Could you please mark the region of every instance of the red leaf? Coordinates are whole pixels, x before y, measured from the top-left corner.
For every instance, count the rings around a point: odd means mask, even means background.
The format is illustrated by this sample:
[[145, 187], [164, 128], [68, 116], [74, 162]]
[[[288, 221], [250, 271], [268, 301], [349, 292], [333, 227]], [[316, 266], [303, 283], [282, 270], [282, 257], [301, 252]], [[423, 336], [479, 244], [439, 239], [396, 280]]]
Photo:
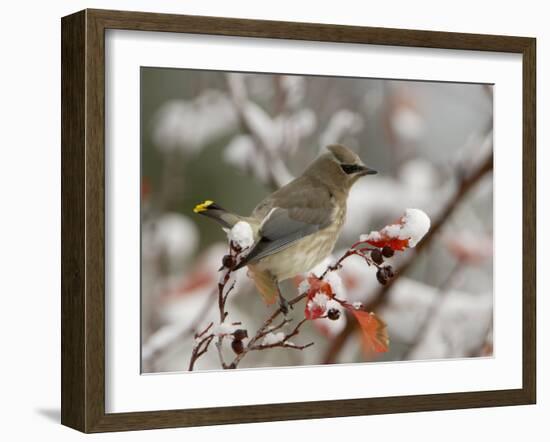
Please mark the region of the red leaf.
[[316, 303], [312, 300], [308, 300], [306, 304], [305, 310], [304, 312], [305, 318], [309, 320], [313, 320], [318, 318], [324, 315], [326, 309], [322, 306]]
[[385, 246], [389, 246], [391, 248], [396, 251], [402, 251], [409, 247], [409, 238], [406, 239], [392, 238], [382, 235], [380, 235], [380, 238], [376, 240], [366, 240], [367, 243], [375, 247], [382, 248]]
[[[310, 320], [319, 318], [326, 313], [325, 302], [316, 302], [319, 301], [325, 301], [334, 297], [331, 286], [328, 282], [319, 279], [313, 275], [309, 275], [307, 279], [309, 286], [307, 294], [307, 300], [304, 313], [306, 318]], [[320, 297], [316, 299], [317, 295]]]
[[308, 291], [308, 297], [313, 297], [316, 293], [321, 292], [325, 294], [330, 298], [334, 297], [331, 285], [327, 281], [319, 279], [315, 276], [308, 276], [307, 278], [310, 287]]
[[389, 338], [387, 332], [386, 324], [372, 312], [368, 312], [361, 310], [350, 309], [361, 326], [363, 342], [363, 347], [366, 354], [385, 352], [387, 352], [389, 348]]

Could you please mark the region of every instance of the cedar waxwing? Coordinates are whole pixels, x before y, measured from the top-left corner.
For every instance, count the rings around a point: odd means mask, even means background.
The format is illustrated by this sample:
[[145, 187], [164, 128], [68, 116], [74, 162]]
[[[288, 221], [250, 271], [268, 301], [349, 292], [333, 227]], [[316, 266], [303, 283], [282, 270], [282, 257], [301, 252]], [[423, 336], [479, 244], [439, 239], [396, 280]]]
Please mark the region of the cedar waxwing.
[[310, 270], [331, 254], [338, 238], [345, 219], [347, 198], [352, 185], [362, 176], [376, 174], [375, 170], [368, 168], [353, 151], [343, 145], [330, 145], [327, 152], [318, 157], [300, 176], [267, 197], [257, 205], [249, 217], [240, 216], [226, 211], [210, 200], [195, 206], [194, 212], [212, 218], [226, 228], [232, 228], [238, 221], [245, 221], [251, 225], [254, 236], [254, 243], [248, 252], [233, 270], [248, 266], [249, 274], [267, 303], [273, 303], [278, 296], [282, 311], [286, 314], [288, 310], [288, 304], [281, 294], [278, 283]]

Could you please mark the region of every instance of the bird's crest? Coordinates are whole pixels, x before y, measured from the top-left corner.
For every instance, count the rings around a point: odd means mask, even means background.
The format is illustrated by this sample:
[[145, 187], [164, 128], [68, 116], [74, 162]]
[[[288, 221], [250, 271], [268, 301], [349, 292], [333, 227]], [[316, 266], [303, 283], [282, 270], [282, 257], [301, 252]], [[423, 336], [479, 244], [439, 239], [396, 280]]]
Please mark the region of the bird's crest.
[[340, 163], [347, 164], [353, 164], [360, 161], [358, 155], [350, 149], [342, 145], [338, 144], [328, 145], [327, 148], [334, 156]]

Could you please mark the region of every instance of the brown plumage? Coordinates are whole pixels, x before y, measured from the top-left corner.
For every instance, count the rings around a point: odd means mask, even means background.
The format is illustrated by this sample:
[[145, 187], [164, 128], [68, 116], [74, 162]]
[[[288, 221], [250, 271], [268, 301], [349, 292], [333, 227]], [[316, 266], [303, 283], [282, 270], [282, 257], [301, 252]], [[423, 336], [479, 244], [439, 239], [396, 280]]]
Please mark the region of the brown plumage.
[[280, 293], [278, 282], [308, 271], [328, 256], [333, 249], [345, 220], [347, 198], [352, 185], [362, 176], [377, 173], [364, 165], [356, 154], [347, 147], [340, 145], [332, 145], [327, 148], [328, 152], [320, 156], [298, 177], [260, 202], [249, 217], [243, 217], [226, 211], [212, 202], [204, 203], [195, 207], [195, 212], [203, 214], [216, 220], [226, 227], [232, 227], [237, 221], [246, 221], [252, 226], [255, 236], [255, 242], [250, 251], [235, 269], [248, 265], [249, 273], [266, 302], [272, 303], [279, 297], [283, 310], [286, 310], [286, 302]]

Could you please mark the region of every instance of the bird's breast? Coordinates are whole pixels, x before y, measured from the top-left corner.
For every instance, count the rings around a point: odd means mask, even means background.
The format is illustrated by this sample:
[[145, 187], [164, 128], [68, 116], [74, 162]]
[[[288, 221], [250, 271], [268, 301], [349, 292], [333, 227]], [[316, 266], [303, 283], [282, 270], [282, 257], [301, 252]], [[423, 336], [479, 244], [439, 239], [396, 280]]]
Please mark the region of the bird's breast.
[[333, 217], [333, 222], [325, 228], [313, 234], [307, 236], [294, 243], [290, 246], [278, 252], [263, 258], [252, 266], [261, 271], [267, 271], [280, 281], [287, 279], [310, 270], [331, 254], [335, 245], [345, 220], [345, 206], [343, 207], [336, 207]]

